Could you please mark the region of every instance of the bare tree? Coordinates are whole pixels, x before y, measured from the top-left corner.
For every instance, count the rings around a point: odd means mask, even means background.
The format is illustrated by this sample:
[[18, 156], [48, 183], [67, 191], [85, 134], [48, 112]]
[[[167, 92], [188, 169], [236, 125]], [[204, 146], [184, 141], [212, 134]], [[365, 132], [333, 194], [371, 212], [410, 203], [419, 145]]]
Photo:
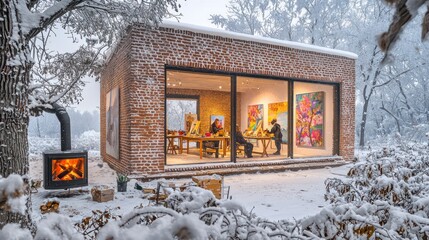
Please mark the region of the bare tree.
[[[169, 14], [171, 10], [178, 10], [177, 0], [128, 0], [124, 1], [116, 0], [105, 0], [101, 1], [89, 0], [0, 0], [0, 7], [2, 11], [0, 17], [0, 47], [1, 51], [0, 68], [0, 175], [5, 177], [13, 173], [24, 175], [28, 173], [28, 151], [27, 132], [30, 111], [37, 112], [64, 97], [71, 97], [70, 92], [75, 91], [75, 96], [80, 91], [71, 89], [76, 86], [81, 86], [79, 82], [82, 76], [93, 71], [87, 66], [94, 66], [94, 63], [100, 60], [97, 56], [98, 49], [112, 44], [126, 26], [133, 22], [139, 22], [145, 24], [156, 24], [160, 22], [162, 17]], [[51, 56], [45, 51], [39, 49], [33, 44], [45, 30], [49, 35], [49, 30], [54, 23], [78, 36], [94, 40], [71, 55], [55, 55]], [[28, 218], [0, 210], [0, 227], [9, 222], [20, 222], [24, 224], [28, 223]], [[52, 61], [46, 61], [46, 76], [30, 74], [37, 58], [44, 59], [52, 57]], [[32, 59], [32, 51], [36, 51], [38, 57]], [[100, 48], [93, 48], [96, 44]], [[65, 70], [60, 73], [58, 69]]]

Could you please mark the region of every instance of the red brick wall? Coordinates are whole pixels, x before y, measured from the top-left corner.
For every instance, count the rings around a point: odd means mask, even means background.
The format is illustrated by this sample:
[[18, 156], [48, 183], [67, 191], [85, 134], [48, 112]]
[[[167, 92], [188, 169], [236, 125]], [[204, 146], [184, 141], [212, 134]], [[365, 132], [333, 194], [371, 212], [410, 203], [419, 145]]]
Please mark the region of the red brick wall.
[[[130, 55], [131, 43], [130, 38], [124, 38], [119, 44], [111, 58], [107, 67], [103, 71], [101, 75], [100, 88], [100, 151], [103, 158], [112, 168], [122, 173], [130, 173], [131, 171], [129, 159], [132, 153], [129, 143], [130, 123], [130, 109], [127, 103], [130, 101], [129, 93], [130, 77]], [[119, 92], [120, 104], [119, 108], [120, 124], [119, 159], [116, 159], [106, 153], [106, 94], [114, 88], [119, 87]]]
[[[121, 132], [121, 161], [130, 162], [129, 169], [137, 173], [155, 173], [164, 171], [164, 125], [165, 65], [189, 67], [200, 69], [208, 69], [221, 71], [304, 79], [341, 83], [340, 112], [340, 155], [347, 160], [352, 160], [354, 153], [355, 97], [355, 60], [350, 58], [300, 50], [274, 45], [233, 39], [167, 28], [149, 29], [142, 26], [134, 26], [127, 37], [125, 42], [131, 41], [131, 48], [118, 49], [117, 54], [108, 64], [103, 73], [102, 80], [101, 98], [103, 103], [105, 95], [105, 82], [119, 81], [108, 74], [113, 68], [117, 68], [117, 62], [121, 55], [128, 55], [130, 66], [126, 69], [129, 73], [121, 73], [127, 76], [127, 98], [121, 98], [121, 108], [124, 103], [128, 109], [128, 115], [126, 119], [130, 125], [128, 132]], [[127, 150], [123, 156], [123, 144], [127, 144]], [[104, 137], [101, 142], [103, 152]], [[105, 131], [102, 126], [101, 132]], [[101, 123], [106, 120], [102, 118]]]

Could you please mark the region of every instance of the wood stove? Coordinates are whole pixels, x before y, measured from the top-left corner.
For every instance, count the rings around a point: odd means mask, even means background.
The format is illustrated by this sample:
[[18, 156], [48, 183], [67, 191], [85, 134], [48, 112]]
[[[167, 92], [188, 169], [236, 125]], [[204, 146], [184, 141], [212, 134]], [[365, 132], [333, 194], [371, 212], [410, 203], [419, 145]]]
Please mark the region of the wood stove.
[[61, 151], [51, 151], [43, 153], [44, 165], [43, 171], [44, 185], [44, 189], [67, 189], [77, 187], [88, 186], [88, 154], [86, 150], [71, 150], [70, 119], [66, 109], [56, 103], [52, 104], [53, 109], [46, 109], [44, 110], [50, 113], [55, 113], [60, 122], [61, 132]]
[[65, 189], [77, 187], [88, 186], [88, 156], [87, 151], [76, 151], [52, 151], [43, 153], [44, 163], [43, 176], [44, 174], [44, 189]]

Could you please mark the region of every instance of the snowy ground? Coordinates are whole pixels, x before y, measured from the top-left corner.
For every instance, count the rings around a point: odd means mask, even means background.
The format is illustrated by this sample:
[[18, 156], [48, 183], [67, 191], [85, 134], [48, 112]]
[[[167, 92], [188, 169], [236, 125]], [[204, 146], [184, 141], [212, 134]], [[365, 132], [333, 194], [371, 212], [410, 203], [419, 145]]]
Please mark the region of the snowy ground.
[[[300, 218], [318, 213], [322, 207], [326, 205], [324, 198], [325, 189], [324, 180], [329, 177], [343, 177], [347, 171], [347, 166], [337, 168], [327, 169], [309, 170], [294, 172], [267, 173], [263, 174], [244, 174], [225, 177], [224, 182], [225, 186], [230, 186], [230, 196], [244, 205], [249, 211], [253, 208], [253, 212], [259, 216], [274, 220]], [[89, 187], [70, 191], [60, 190], [49, 190], [39, 189], [39, 192], [32, 195], [33, 205], [33, 219], [40, 219], [44, 216], [40, 213], [39, 206], [47, 199], [57, 197], [60, 202], [60, 213], [67, 215], [75, 221], [81, 220], [84, 216], [90, 216], [92, 211], [96, 209], [103, 210], [110, 207], [116, 214], [122, 215], [129, 212], [135, 207], [141, 205], [147, 206], [150, 202], [143, 198], [142, 192], [133, 188], [136, 181], [132, 180], [128, 184], [128, 190], [125, 194], [116, 192], [114, 201], [99, 203], [92, 201], [89, 191], [93, 185], [107, 185], [115, 187], [116, 181], [116, 174], [108, 165], [102, 162], [97, 151], [89, 151]], [[42, 179], [42, 158], [34, 155], [30, 164], [30, 174], [32, 178]], [[156, 180], [148, 183], [138, 183], [146, 187], [156, 187]], [[167, 180], [182, 184], [186, 182], [191, 182], [191, 179]]]
[[324, 180], [330, 177], [342, 178], [347, 173], [348, 167], [343, 166], [336, 168], [330, 168], [311, 170], [304, 170], [296, 172], [265, 173], [263, 174], [244, 174], [225, 177], [225, 185], [231, 186], [231, 190], [230, 195], [246, 207], [249, 211], [254, 207], [253, 211], [259, 216], [273, 220], [290, 219], [300, 219], [304, 217], [318, 213], [326, 204], [324, 200], [325, 187]]

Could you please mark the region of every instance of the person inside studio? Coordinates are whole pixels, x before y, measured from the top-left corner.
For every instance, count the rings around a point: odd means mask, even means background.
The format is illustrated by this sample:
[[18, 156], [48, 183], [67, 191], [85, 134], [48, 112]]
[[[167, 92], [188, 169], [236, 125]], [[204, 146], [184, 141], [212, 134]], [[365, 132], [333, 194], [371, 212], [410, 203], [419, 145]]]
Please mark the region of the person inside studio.
[[[211, 125], [210, 129], [210, 133], [211, 133], [214, 135], [219, 133], [219, 131], [223, 130], [222, 125], [221, 127], [220, 121], [217, 117]], [[216, 158], [218, 158], [219, 141], [211, 141], [206, 143], [206, 147], [213, 148], [217, 149], [216, 154]], [[211, 155], [211, 153], [207, 153], [210, 155]]]
[[252, 158], [253, 144], [247, 141], [244, 137], [240, 130], [238, 123], [236, 126], [236, 142], [241, 145], [244, 145], [244, 151], [247, 157], [248, 158]]
[[220, 131], [223, 130], [222, 125], [221, 127], [220, 121], [217, 117], [212, 124], [210, 130], [210, 131], [212, 134], [216, 134]]
[[273, 119], [271, 122], [272, 127], [270, 131], [268, 131], [269, 133], [274, 134], [275, 146], [276, 144], [277, 151], [272, 155], [280, 155], [282, 139], [281, 126], [277, 123], [277, 119]]

